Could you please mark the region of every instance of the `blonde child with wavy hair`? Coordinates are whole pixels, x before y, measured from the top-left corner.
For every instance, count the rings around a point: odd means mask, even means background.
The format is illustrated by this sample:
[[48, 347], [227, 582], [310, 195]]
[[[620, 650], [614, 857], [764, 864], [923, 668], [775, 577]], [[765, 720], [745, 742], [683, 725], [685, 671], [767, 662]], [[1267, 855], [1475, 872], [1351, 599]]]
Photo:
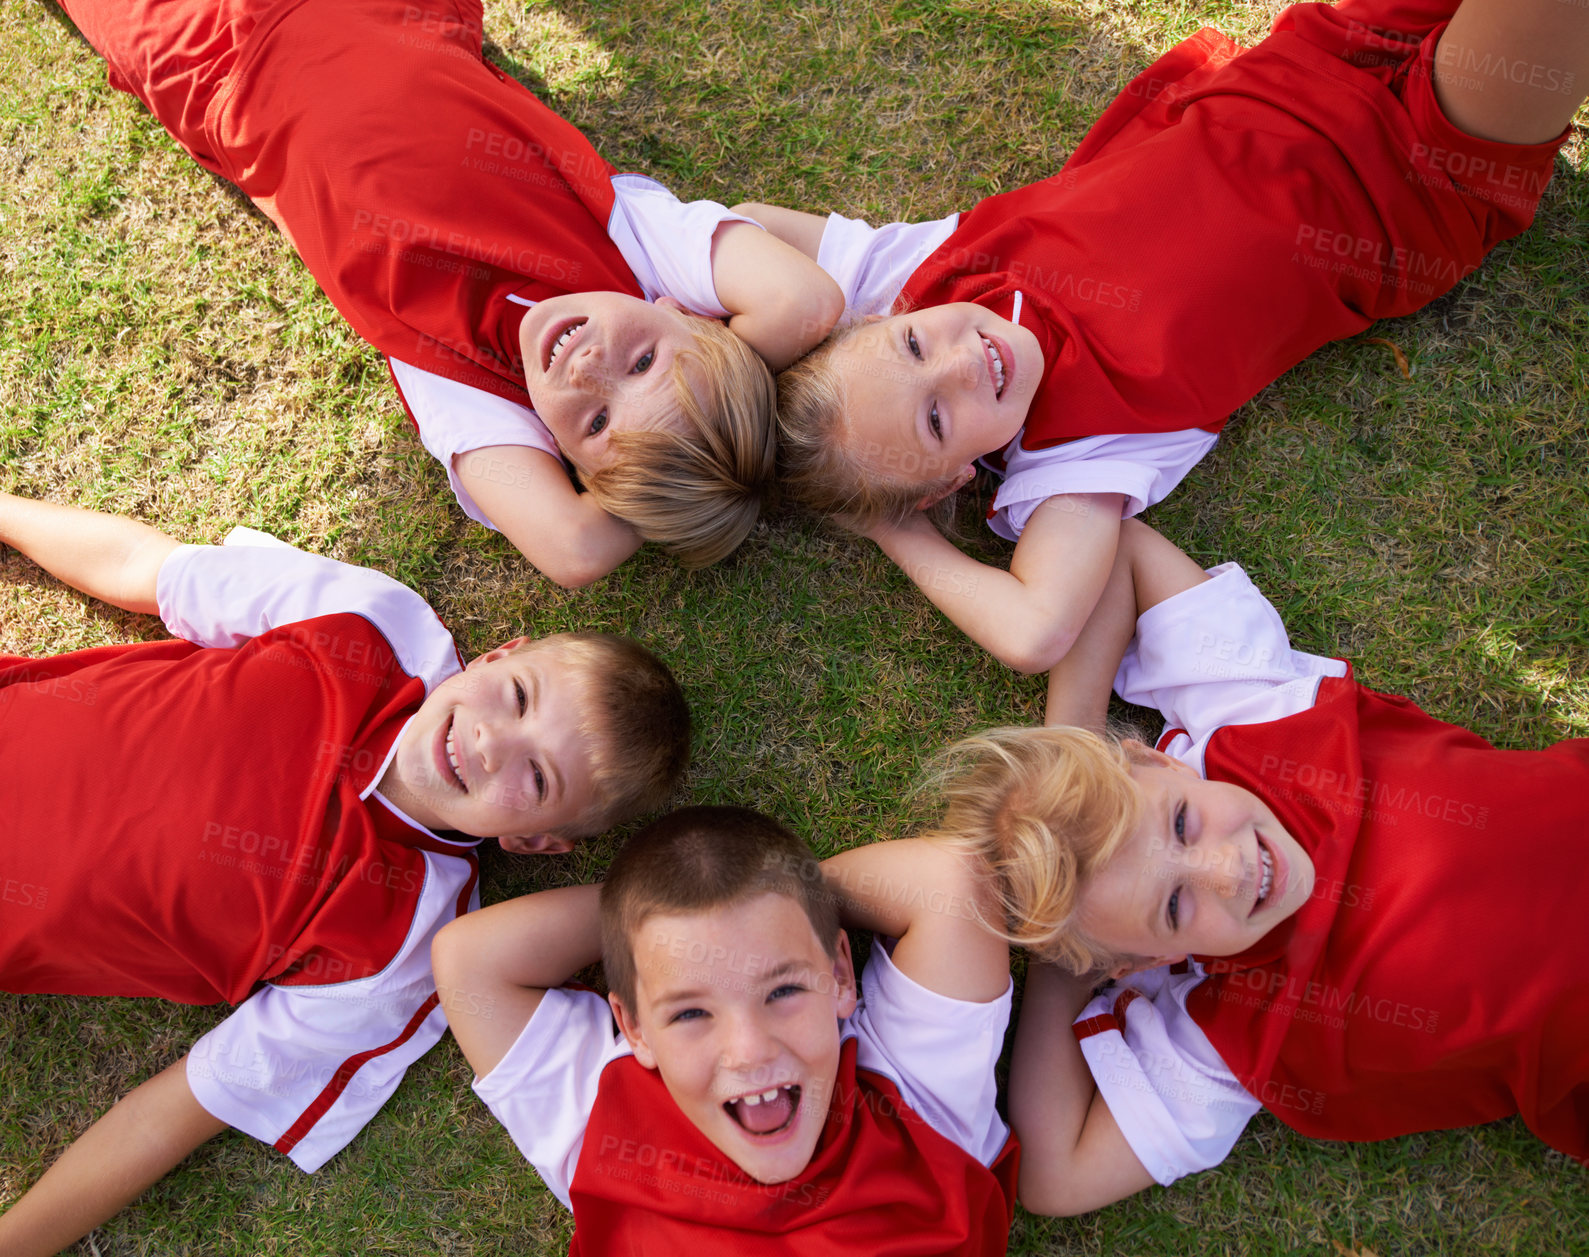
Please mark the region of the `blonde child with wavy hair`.
[[[1260, 1106], [1309, 1137], [1365, 1141], [1520, 1116], [1550, 1146], [1589, 1164], [1589, 988], [1582, 801], [1589, 789], [1589, 740], [1565, 741], [1543, 751], [1509, 751], [1358, 683], [1346, 662], [1293, 650], [1276, 611], [1233, 563], [1206, 572], [1148, 527], [1129, 520], [1094, 620], [1050, 678], [1049, 729], [996, 729], [950, 748], [936, 773], [947, 802], [938, 840], [975, 856], [995, 887], [991, 928], [1032, 952], [1011, 1074], [1010, 1115], [1022, 1143], [1021, 1200], [1037, 1213], [1079, 1213], [1220, 1162]], [[1158, 709], [1167, 724], [1156, 748], [1101, 734], [1110, 685], [1125, 701]]]
[[[1212, 447], [1229, 414], [1320, 346], [1423, 307], [1477, 267], [1492, 247], [1528, 227], [1589, 79], [1589, 20], [1583, 8], [1539, 0], [1344, 0], [1286, 8], [1265, 40], [1249, 50], [1208, 29], [1174, 47], [1119, 94], [1056, 175], [935, 222], [881, 226], [757, 205], [739, 207], [827, 268], [861, 323], [849, 325], [779, 379], [780, 474], [794, 498], [870, 537], [961, 630], [1007, 665], [1029, 673], [1049, 669], [1075, 640], [1108, 576], [1121, 521], [1164, 498]], [[981, 459], [1003, 472], [989, 526], [1016, 545], [1007, 571], [975, 561], [943, 536], [921, 510], [969, 481]], [[1512, 74], [1518, 65], [1540, 72], [1533, 86]]]

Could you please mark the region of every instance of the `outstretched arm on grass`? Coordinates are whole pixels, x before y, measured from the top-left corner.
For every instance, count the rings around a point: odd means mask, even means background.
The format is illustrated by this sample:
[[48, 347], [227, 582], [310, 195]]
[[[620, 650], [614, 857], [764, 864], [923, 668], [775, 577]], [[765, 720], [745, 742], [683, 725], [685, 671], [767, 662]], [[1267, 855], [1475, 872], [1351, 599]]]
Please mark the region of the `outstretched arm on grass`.
[[155, 528], [128, 518], [0, 493], [0, 543], [11, 545], [63, 582], [94, 598], [133, 612], [157, 614], [156, 589], [161, 564], [180, 543]]
[[0, 1252], [7, 1257], [48, 1257], [67, 1247], [131, 1203], [202, 1144], [227, 1127], [201, 1107], [187, 1082], [185, 1057], [128, 1094], [72, 1144], [31, 1189], [0, 1218]]

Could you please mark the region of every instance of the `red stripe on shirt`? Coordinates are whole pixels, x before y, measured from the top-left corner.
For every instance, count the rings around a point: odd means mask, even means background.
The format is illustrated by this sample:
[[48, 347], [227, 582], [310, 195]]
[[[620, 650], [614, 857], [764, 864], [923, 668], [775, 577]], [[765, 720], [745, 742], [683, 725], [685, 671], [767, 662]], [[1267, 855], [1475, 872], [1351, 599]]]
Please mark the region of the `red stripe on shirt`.
[[1097, 1034], [1113, 1031], [1119, 1031], [1120, 1027], [1113, 1014], [1103, 1013], [1073, 1024], [1072, 1028], [1078, 1043]]
[[439, 996], [433, 992], [415, 1013], [399, 1036], [385, 1045], [359, 1053], [345, 1060], [322, 1091], [287, 1132], [273, 1145], [277, 1151], [287, 1154], [294, 1148], [336, 1101], [359, 1069], [370, 1060], [394, 1050], [413, 1036], [439, 1002]]

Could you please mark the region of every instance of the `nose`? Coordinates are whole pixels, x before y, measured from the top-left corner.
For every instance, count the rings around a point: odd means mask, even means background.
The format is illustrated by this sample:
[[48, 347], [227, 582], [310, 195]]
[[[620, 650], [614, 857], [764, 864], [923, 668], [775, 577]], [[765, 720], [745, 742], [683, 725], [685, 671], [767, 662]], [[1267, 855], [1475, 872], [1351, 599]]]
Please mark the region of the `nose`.
[[968, 392], [974, 391], [987, 374], [986, 361], [978, 340], [976, 347], [958, 344], [948, 356], [940, 376], [940, 388], [954, 388]]
[[1206, 888], [1224, 899], [1234, 899], [1239, 896], [1246, 879], [1245, 861], [1238, 844], [1233, 841], [1208, 840], [1200, 844], [1201, 867], [1196, 877]]
[[569, 365], [569, 381], [576, 386], [584, 388], [600, 383], [605, 374], [605, 353], [597, 342], [578, 347]]
[[482, 767], [488, 772], [495, 773], [505, 765], [513, 753], [513, 740], [511, 732], [504, 730], [489, 720], [480, 720], [475, 725], [475, 745]]
[[723, 1068], [742, 1075], [744, 1085], [755, 1086], [769, 1082], [770, 1068], [779, 1055], [778, 1045], [755, 1016], [744, 1014], [726, 1016], [719, 1043], [719, 1059]]

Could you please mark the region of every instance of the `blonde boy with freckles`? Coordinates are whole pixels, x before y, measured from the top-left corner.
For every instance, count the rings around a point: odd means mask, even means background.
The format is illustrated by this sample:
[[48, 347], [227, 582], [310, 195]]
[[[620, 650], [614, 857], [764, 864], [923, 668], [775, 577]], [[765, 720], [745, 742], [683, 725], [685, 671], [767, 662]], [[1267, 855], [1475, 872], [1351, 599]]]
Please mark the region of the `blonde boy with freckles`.
[[222, 547], [184, 545], [137, 521], [0, 494], [0, 538], [82, 592], [131, 611], [159, 614], [175, 637], [41, 658], [0, 657], [0, 857], [7, 883], [29, 888], [0, 907], [0, 989], [31, 997], [53, 994], [135, 996], [238, 1006], [175, 1063], [131, 1092], [64, 1152], [37, 1183], [0, 1216], [0, 1254], [54, 1254], [127, 1205], [203, 1142], [234, 1126], [313, 1172], [356, 1136], [445, 1029], [428, 960], [434, 931], [478, 904], [476, 845], [493, 836], [510, 852], [552, 853], [662, 802], [687, 762], [689, 714], [672, 674], [638, 643], [594, 633], [512, 640], [463, 667], [451, 636], [419, 595], [383, 575], [305, 553], [259, 533], [237, 529]]
[[[1051, 678], [1047, 728], [994, 730], [959, 744], [945, 757], [946, 841], [978, 860], [997, 897], [1005, 936], [1033, 950], [1011, 1070], [1010, 1118], [1023, 1143], [1021, 1202], [1038, 1213], [1076, 1214], [1221, 1162], [1260, 1107], [1308, 1137], [1367, 1141], [1518, 1116], [1552, 1148], [1589, 1163], [1589, 988], [1582, 803], [1589, 786], [1589, 739], [1511, 752], [1357, 682], [1346, 662], [1294, 650], [1274, 609], [1233, 563], [1205, 572], [1162, 537], [1132, 520], [1093, 621]], [[1167, 725], [1157, 748], [1099, 737], [1111, 685], [1127, 701], [1159, 709]]]
[[[454, 1034], [478, 1075], [474, 1086], [575, 1220], [574, 1253], [731, 1254], [761, 1251], [788, 1253], [1003, 1254], [1010, 1222], [1016, 1150], [994, 1105], [994, 1072], [1009, 1014], [1008, 948], [979, 923], [979, 889], [969, 860], [919, 841], [875, 843], [817, 863], [803, 843], [774, 821], [742, 808], [689, 808], [653, 824], [620, 853], [604, 886], [569, 887], [494, 906], [439, 933], [433, 954]], [[842, 922], [880, 933], [859, 988]], [[557, 985], [601, 954], [610, 996]]]

